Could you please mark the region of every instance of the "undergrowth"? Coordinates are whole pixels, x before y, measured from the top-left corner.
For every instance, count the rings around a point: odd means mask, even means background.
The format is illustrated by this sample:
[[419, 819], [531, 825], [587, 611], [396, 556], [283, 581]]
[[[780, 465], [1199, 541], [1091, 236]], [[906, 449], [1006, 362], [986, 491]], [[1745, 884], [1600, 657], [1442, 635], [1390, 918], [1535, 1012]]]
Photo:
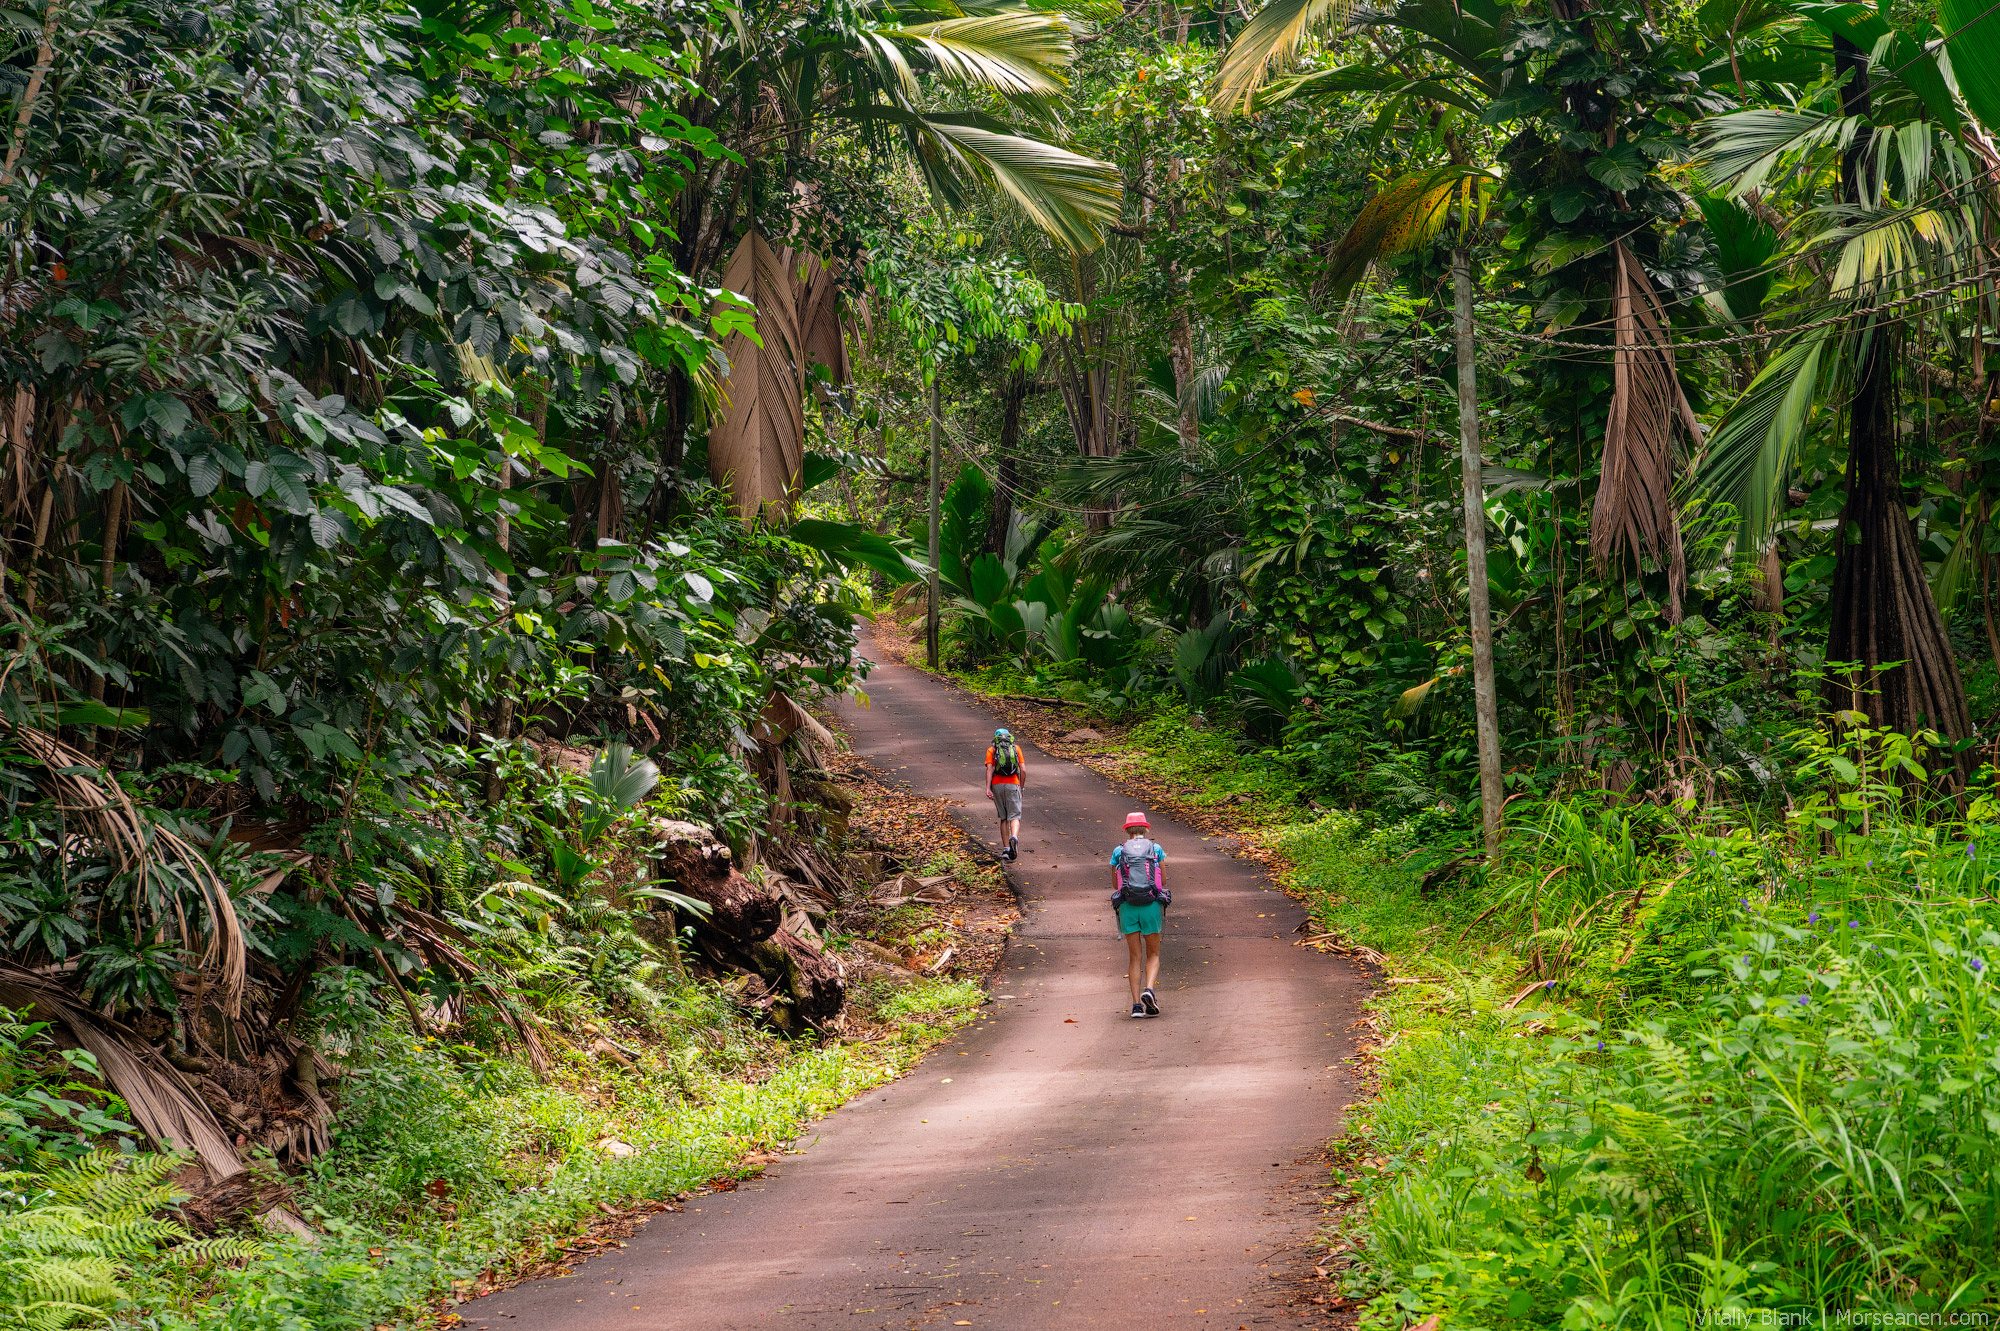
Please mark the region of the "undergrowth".
[[1284, 857], [1287, 882], [1322, 928], [1383, 955], [1394, 979], [1374, 1004], [1383, 1032], [1379, 1097], [1356, 1109], [1336, 1150], [1341, 1178], [1363, 1201], [1329, 1238], [1335, 1283], [1372, 1328], [1683, 1328], [1706, 1325], [1941, 1324], [1983, 1316], [2000, 1298], [2000, 1006], [1991, 969], [2000, 962], [2000, 804], [1981, 796], [1966, 811], [1912, 808], [1893, 775], [1916, 755], [1908, 739], [1881, 732], [1793, 736], [1804, 777], [1787, 817], [1686, 806], [1620, 805], [1592, 795], [1510, 808], [1505, 856], [1491, 869], [1459, 849], [1465, 833], [1454, 818], [1312, 808], [1289, 757], [1165, 715], [1134, 728], [1110, 757], [1197, 806], [1233, 799], [1244, 834]]

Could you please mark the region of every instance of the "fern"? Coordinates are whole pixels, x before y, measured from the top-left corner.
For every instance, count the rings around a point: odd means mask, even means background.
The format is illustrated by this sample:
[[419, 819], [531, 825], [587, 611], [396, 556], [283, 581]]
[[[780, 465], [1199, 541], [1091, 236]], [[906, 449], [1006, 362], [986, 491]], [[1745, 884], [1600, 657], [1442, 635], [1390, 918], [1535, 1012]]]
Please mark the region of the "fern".
[[240, 1239], [191, 1244], [186, 1229], [157, 1215], [183, 1198], [167, 1180], [188, 1158], [174, 1153], [134, 1156], [112, 1151], [99, 1151], [68, 1162], [46, 1157], [40, 1172], [0, 1171], [0, 1310], [0, 1326], [28, 1331], [53, 1331], [103, 1321], [124, 1296], [120, 1281], [138, 1261], [173, 1243], [181, 1260], [238, 1259], [253, 1252]]

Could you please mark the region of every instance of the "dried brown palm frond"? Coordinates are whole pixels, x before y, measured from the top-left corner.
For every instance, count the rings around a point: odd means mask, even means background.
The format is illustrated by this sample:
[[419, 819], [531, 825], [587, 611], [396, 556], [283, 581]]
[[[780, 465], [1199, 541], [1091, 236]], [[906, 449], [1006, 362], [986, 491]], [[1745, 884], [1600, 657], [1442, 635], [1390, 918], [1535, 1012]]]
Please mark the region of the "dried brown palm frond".
[[1685, 557], [1672, 490], [1683, 434], [1699, 438], [1699, 425], [1678, 381], [1670, 330], [1657, 294], [1640, 264], [1621, 240], [1613, 246], [1617, 269], [1614, 297], [1614, 391], [1606, 426], [1601, 478], [1591, 520], [1591, 549], [1603, 564], [1621, 556], [1637, 561], [1650, 557], [1668, 572], [1669, 617], [1678, 622], [1686, 588]]
[[179, 1071], [141, 1035], [89, 1009], [80, 997], [29, 970], [0, 961], [0, 1004], [15, 1010], [30, 1009], [35, 1019], [65, 1027], [81, 1046], [96, 1058], [100, 1072], [125, 1101], [137, 1125], [162, 1149], [192, 1150], [216, 1182], [243, 1169], [225, 1130]]
[[73, 838], [107, 856], [120, 870], [148, 876], [174, 874], [193, 887], [200, 898], [207, 924], [206, 930], [191, 927], [177, 891], [152, 894], [157, 909], [138, 922], [143, 930], [158, 925], [173, 928], [202, 971], [215, 979], [230, 1017], [240, 1013], [248, 957], [242, 927], [226, 886], [201, 852], [172, 830], [145, 818], [119, 784], [83, 753], [37, 728], [0, 718], [0, 723], [28, 755], [43, 765], [39, 780], [73, 827]]
[[831, 732], [794, 699], [782, 691], [773, 690], [752, 731], [753, 737], [761, 742], [782, 743], [802, 729], [816, 743], [828, 748], [838, 748], [837, 742]]
[[537, 1076], [546, 1076], [552, 1067], [533, 1021], [522, 1013], [518, 1004], [510, 1002], [497, 980], [461, 950], [467, 939], [447, 921], [427, 911], [404, 906], [397, 909], [398, 928], [437, 971], [455, 973], [471, 992], [483, 999], [520, 1042]]
[[790, 501], [802, 469], [805, 432], [801, 372], [803, 347], [798, 320], [798, 292], [792, 251], [773, 247], [754, 226], [742, 239], [724, 275], [722, 285], [753, 303], [758, 342], [741, 333], [732, 333], [723, 344], [730, 368], [724, 391], [727, 399], [724, 416], [710, 426], [709, 461], [711, 478], [728, 489], [739, 515], [747, 524], [768, 504], [785, 505]]
[[833, 388], [844, 387], [852, 380], [852, 371], [846, 341], [846, 327], [836, 269], [810, 253], [803, 255], [803, 277], [798, 287], [797, 314], [803, 366], [819, 365], [824, 367]]

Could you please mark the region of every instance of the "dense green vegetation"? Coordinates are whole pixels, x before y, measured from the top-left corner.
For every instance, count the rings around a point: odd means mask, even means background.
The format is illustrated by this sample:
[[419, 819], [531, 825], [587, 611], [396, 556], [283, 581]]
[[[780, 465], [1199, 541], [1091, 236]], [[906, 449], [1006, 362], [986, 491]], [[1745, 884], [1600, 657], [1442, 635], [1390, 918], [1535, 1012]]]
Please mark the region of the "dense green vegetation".
[[[933, 927], [870, 917], [849, 891], [890, 867], [851, 828], [811, 706], [859, 685], [855, 616], [936, 585], [944, 665], [984, 684], [1092, 706], [1194, 785], [1255, 790], [1260, 823], [1329, 928], [1394, 960], [1383, 1095], [1354, 1137], [1358, 1260], [1343, 1278], [1380, 1326], [1686, 1326], [1718, 1311], [1933, 1313], [1988, 1306], [2000, 1254], [1989, 989], [1992, 736], [2000, 715], [1994, 243], [2000, 211], [2000, 20], [1971, 2], [1271, 1], [1262, 8], [952, 0], [481, 5], [19, 0], [6, 10], [0, 201], [0, 784], [0, 1303], [26, 1325], [375, 1326], [554, 1249], [598, 1204], [680, 1192], [902, 1065], [973, 999], [958, 980], [844, 987], [832, 962], [853, 930]], [[1479, 856], [1478, 694], [1493, 698], [1507, 837]], [[889, 1033], [865, 1048], [840, 1038], [848, 1014]]]
[[1196, 807], [1227, 810], [1252, 841], [1287, 860], [1285, 879], [1327, 935], [1379, 954], [1391, 981], [1378, 1003], [1380, 1098], [1354, 1108], [1335, 1171], [1356, 1201], [1326, 1233], [1332, 1286], [1366, 1306], [1366, 1324], [1477, 1327], [1760, 1325], [1975, 1314], [1993, 1306], [1993, 1122], [2000, 1113], [1993, 966], [2000, 922], [1992, 901], [1994, 808], [1982, 797], [1967, 820], [1913, 818], [1884, 772], [1908, 747], [1880, 734], [1817, 751], [1838, 816], [1829, 838], [1814, 825], [1607, 805], [1600, 796], [1551, 801], [1512, 821], [1505, 860], [1493, 868], [1441, 850], [1436, 810], [1402, 817], [1307, 809], [1297, 773], [1280, 750], [1251, 754], [1172, 709], [1136, 727], [1101, 758]]

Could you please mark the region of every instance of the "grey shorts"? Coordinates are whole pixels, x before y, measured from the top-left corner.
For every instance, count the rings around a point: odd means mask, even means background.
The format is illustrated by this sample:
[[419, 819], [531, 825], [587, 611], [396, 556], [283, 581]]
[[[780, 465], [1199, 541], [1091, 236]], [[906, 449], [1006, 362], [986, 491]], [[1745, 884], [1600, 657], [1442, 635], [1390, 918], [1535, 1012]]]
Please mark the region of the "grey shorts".
[[1014, 783], [993, 783], [990, 788], [997, 816], [1000, 821], [1019, 820], [1022, 815], [1022, 786]]

